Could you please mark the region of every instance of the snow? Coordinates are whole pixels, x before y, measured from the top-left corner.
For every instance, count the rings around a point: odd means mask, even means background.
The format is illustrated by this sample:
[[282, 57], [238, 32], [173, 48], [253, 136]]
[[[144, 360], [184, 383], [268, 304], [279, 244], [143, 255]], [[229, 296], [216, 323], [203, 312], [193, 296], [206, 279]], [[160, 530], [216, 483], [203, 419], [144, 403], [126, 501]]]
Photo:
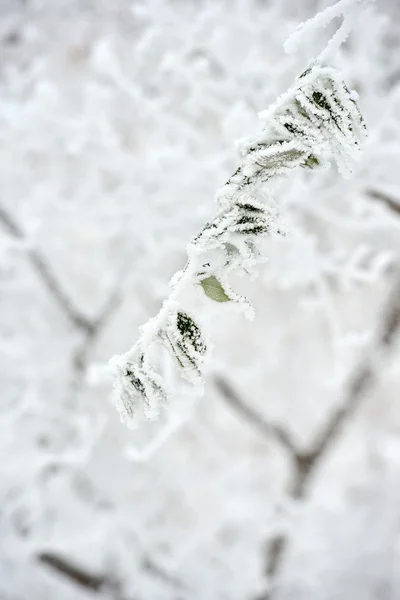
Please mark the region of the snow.
[[[398, 4], [385, 0], [363, 12], [332, 66], [340, 69], [350, 89], [355, 89], [370, 137], [350, 178], [345, 181], [335, 170], [292, 173], [274, 197], [287, 235], [269, 237], [263, 250], [268, 257], [256, 281], [236, 276], [231, 287], [253, 304], [257, 317], [250, 323], [225, 303], [212, 302], [197, 288], [186, 293], [193, 315], [201, 314], [215, 346], [202, 399], [166, 363], [164, 375], [177, 394], [170, 411], [161, 411], [161, 421], [130, 430], [121, 424], [112, 401], [107, 359], [130, 348], [142, 324], [159, 311], [174, 273], [185, 266], [186, 245], [215, 213], [215, 193], [237, 168], [233, 141], [259, 134], [258, 115], [284, 93], [333, 34], [328, 24], [290, 56], [282, 48], [289, 33], [328, 3], [246, 0], [209, 2], [73, 0], [7, 0], [0, 4], [0, 230], [0, 354], [0, 598], [7, 600], [171, 599], [260, 600], [272, 588], [273, 600], [396, 599], [400, 596], [399, 479], [400, 472], [399, 341], [380, 349], [362, 396], [307, 477], [301, 493], [294, 493], [298, 464], [282, 430], [299, 453], [314, 448], [332, 415], [349, 400], [350, 379], [365, 365], [383, 319], [400, 252], [399, 179], [400, 127]], [[286, 541], [279, 567], [270, 577], [272, 541], [282, 535]], [[103, 583], [97, 590], [67, 573], [70, 566]], [[65, 570], [54, 568], [45, 555], [59, 557]]]

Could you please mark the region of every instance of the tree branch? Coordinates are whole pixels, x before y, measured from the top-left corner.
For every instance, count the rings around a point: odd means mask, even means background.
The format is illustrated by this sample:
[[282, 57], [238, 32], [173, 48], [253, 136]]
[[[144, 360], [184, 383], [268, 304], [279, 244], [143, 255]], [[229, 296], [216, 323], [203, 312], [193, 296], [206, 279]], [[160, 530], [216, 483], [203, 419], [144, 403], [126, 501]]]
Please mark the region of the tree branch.
[[[99, 593], [105, 590], [112, 592], [113, 597], [122, 600], [122, 585], [118, 578], [110, 575], [103, 575], [90, 573], [81, 567], [56, 553], [43, 551], [37, 555], [37, 559], [41, 562], [70, 580], [74, 583], [91, 591]], [[152, 576], [177, 589], [185, 589], [180, 581], [172, 575], [165, 571], [157, 564], [147, 556], [144, 556], [141, 562], [141, 567]]]
[[121, 294], [120, 285], [116, 285], [114, 289], [111, 293], [103, 309], [97, 318], [92, 322], [92, 326], [90, 330], [85, 332], [84, 339], [75, 352], [72, 361], [72, 370], [73, 370], [70, 387], [70, 396], [75, 396], [79, 391], [82, 386], [84, 378], [87, 368], [90, 355], [92, 349], [101, 332], [108, 321], [111, 315], [118, 306], [121, 300]]
[[259, 413], [245, 402], [237, 393], [230, 384], [222, 376], [218, 375], [213, 378], [213, 383], [227, 403], [245, 418], [247, 422], [260, 432], [263, 436], [276, 438], [292, 457], [298, 453], [289, 435], [284, 429], [277, 425], [269, 422]]
[[[84, 336], [83, 341], [73, 356], [73, 372], [70, 387], [70, 395], [75, 395], [81, 387], [86, 370], [90, 352], [101, 330], [120, 301], [120, 285], [116, 285], [109, 297], [103, 309], [95, 319], [90, 319], [81, 314], [60, 284], [48, 263], [35, 248], [27, 248], [27, 257], [49, 293], [63, 313], [75, 327], [83, 332]], [[0, 222], [10, 235], [20, 240], [24, 240], [26, 236], [17, 222], [4, 208], [0, 206]]]
[[92, 591], [98, 592], [106, 586], [107, 581], [105, 577], [91, 574], [86, 571], [81, 567], [70, 562], [64, 558], [56, 554], [49, 552], [42, 552], [37, 557], [40, 562], [55, 570], [75, 583]]
[[[289, 435], [285, 430], [269, 422], [261, 415], [240, 398], [230, 385], [220, 376], [215, 379], [215, 383], [221, 394], [231, 407], [245, 417], [248, 422], [265, 436], [276, 438], [292, 457], [294, 468], [291, 482], [287, 494], [293, 499], [303, 498], [312, 474], [323, 459], [339, 433], [355, 412], [377, 380], [376, 362], [380, 360], [390, 349], [400, 331], [400, 273], [396, 273], [396, 278], [382, 313], [381, 325], [378, 329], [375, 341], [372, 348], [348, 381], [347, 390], [343, 403], [330, 417], [326, 425], [308, 451], [302, 451], [296, 448]], [[282, 565], [288, 541], [286, 535], [279, 534], [267, 542], [267, 557], [265, 573], [269, 580], [273, 582]], [[271, 588], [254, 600], [271, 600], [273, 591]]]
[[400, 199], [396, 199], [385, 193], [379, 190], [371, 189], [367, 189], [366, 194], [370, 197], [379, 201], [387, 205], [390, 209], [400, 215]]
[[[77, 328], [89, 333], [93, 330], [94, 324], [90, 319], [81, 314], [67, 294], [62, 288], [48, 263], [35, 248], [27, 248], [27, 256], [32, 266], [44, 284], [51, 296], [62, 311], [66, 316]], [[23, 241], [26, 237], [22, 229], [9, 213], [2, 207], [0, 207], [0, 222], [10, 235]]]
[[393, 343], [400, 330], [400, 273], [396, 273], [396, 278], [382, 312], [381, 325], [378, 329], [373, 347], [349, 380], [345, 399], [341, 407], [333, 413], [326, 426], [319, 436], [310, 455], [312, 457], [310, 469], [314, 469], [317, 463], [326, 452], [344, 424], [354, 413], [361, 401], [377, 381], [376, 364], [387, 352]]

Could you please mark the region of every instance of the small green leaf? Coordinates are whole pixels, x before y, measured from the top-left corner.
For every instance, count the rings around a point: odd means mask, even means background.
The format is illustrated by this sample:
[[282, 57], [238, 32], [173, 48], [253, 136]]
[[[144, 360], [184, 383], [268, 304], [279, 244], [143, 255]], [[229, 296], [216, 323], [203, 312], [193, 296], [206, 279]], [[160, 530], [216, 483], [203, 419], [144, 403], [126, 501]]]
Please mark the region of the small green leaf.
[[217, 302], [227, 302], [232, 300], [226, 293], [221, 284], [215, 276], [211, 276], [207, 278], [200, 281], [200, 283], [206, 295], [211, 299]]
[[318, 159], [313, 155], [310, 154], [301, 166], [312, 169], [319, 165], [320, 164]]

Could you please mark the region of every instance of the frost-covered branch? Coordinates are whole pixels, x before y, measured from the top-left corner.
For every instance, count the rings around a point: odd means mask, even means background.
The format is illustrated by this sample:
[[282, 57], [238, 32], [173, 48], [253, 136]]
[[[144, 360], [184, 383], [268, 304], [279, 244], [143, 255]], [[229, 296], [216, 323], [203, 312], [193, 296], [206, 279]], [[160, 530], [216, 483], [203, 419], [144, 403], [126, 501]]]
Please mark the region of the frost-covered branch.
[[[41, 255], [35, 248], [27, 246], [27, 257], [47, 289], [49, 293], [59, 307], [65, 315], [77, 328], [89, 333], [93, 331], [95, 327], [95, 323], [91, 322], [91, 320], [80, 313], [58, 281], [47, 261]], [[10, 235], [22, 241], [26, 238], [22, 229], [12, 216], [7, 212], [5, 208], [0, 207], [0, 222]]]
[[285, 50], [289, 53], [293, 53], [298, 50], [299, 46], [317, 29], [325, 28], [337, 18], [341, 19], [341, 23], [323, 50], [316, 59], [319, 62], [325, 62], [330, 60], [336, 53], [339, 48], [347, 39], [361, 11], [368, 5], [373, 4], [375, 0], [339, 0], [336, 4], [329, 6], [324, 10], [318, 13], [304, 23], [300, 23], [294, 32], [285, 43]]
[[[400, 274], [398, 271], [382, 313], [375, 337], [369, 350], [348, 380], [347, 387], [342, 403], [330, 416], [325, 426], [319, 433], [309, 449], [303, 450], [297, 448], [286, 430], [268, 421], [239, 396], [230, 384], [221, 377], [216, 378], [215, 382], [223, 398], [263, 435], [275, 438], [290, 455], [294, 467], [288, 490], [288, 496], [295, 500], [303, 498], [312, 475], [327, 453], [339, 433], [355, 412], [362, 401], [375, 386], [378, 378], [377, 365], [386, 358], [392, 346], [400, 333]], [[281, 566], [287, 544], [287, 537], [283, 533], [279, 533], [267, 542], [265, 571], [270, 581], [274, 579]], [[271, 600], [271, 592], [269, 588], [264, 594], [257, 596], [256, 600]]]
[[[325, 427], [320, 433], [310, 452], [297, 455], [290, 493], [293, 498], [299, 498], [303, 497], [310, 479], [316, 468], [324, 458], [338, 434], [376, 384], [378, 378], [376, 364], [385, 359], [400, 331], [400, 273], [398, 273], [393, 285], [386, 304], [382, 312], [381, 323], [371, 349], [367, 355], [349, 379], [344, 400], [340, 407], [331, 415]], [[287, 543], [286, 535], [279, 534], [268, 542], [266, 572], [270, 580], [274, 580], [281, 567]], [[260, 597], [255, 600], [271, 600], [272, 596], [270, 590]]]
[[323, 457], [344, 424], [353, 413], [361, 400], [374, 385], [377, 371], [376, 364], [384, 358], [400, 331], [400, 274], [398, 273], [391, 290], [386, 305], [382, 311], [381, 321], [376, 335], [371, 347], [363, 361], [357, 367], [354, 373], [349, 377], [345, 397], [341, 404], [332, 414], [312, 445], [307, 451], [297, 448], [287, 431], [279, 426], [267, 420], [238, 395], [229, 382], [220, 376], [216, 377], [214, 381], [223, 398], [251, 424], [265, 436], [277, 439], [285, 450], [289, 452], [297, 467], [293, 485], [290, 490], [290, 494], [294, 497], [301, 497], [304, 493], [304, 487], [311, 473]]
[[[50, 295], [66, 317], [77, 329], [81, 330], [84, 336], [83, 342], [77, 350], [73, 358], [73, 373], [71, 379], [71, 392], [74, 396], [79, 388], [86, 370], [90, 351], [100, 332], [119, 303], [121, 298], [121, 277], [111, 292], [98, 316], [92, 319], [87, 318], [76, 308], [58, 280], [48, 262], [37, 249], [28, 245], [26, 250], [26, 254], [30, 263], [37, 273]], [[4, 208], [0, 206], [0, 222], [10, 235], [24, 242], [26, 236], [18, 223]]]
[[223, 397], [234, 410], [241, 414], [245, 419], [249, 423], [264, 436], [269, 438], [271, 437], [279, 441], [282, 446], [289, 454], [293, 459], [298, 453], [298, 452], [289, 434], [285, 429], [274, 423], [270, 422], [266, 419], [259, 412], [254, 409], [245, 401], [244, 401], [227, 380], [221, 376], [217, 376], [214, 380], [215, 385]]
[[221, 303], [229, 302], [235, 304], [252, 317], [252, 308], [246, 299], [235, 292], [229, 284], [230, 273], [255, 274], [254, 267], [266, 259], [262, 244], [267, 236], [280, 233], [272, 195], [282, 177], [298, 166], [308, 169], [328, 167], [332, 159], [345, 177], [359, 155], [361, 144], [365, 137], [365, 127], [355, 100], [355, 93], [349, 92], [338, 70], [314, 64], [300, 76], [293, 87], [278, 100], [271, 108], [260, 115], [266, 126], [259, 135], [242, 143], [240, 151], [241, 164], [217, 195], [217, 214], [188, 246], [188, 260], [184, 269], [176, 274], [171, 282], [171, 293], [158, 315], [141, 328], [141, 337], [129, 352], [112, 360], [115, 377], [114, 393], [121, 420], [134, 427], [140, 420], [157, 418], [161, 406], [167, 404], [171, 393], [160, 374], [153, 366], [155, 351], [161, 347], [171, 354], [183, 377], [202, 389], [204, 365], [209, 346], [198, 321], [182, 303], [183, 292], [190, 286], [198, 286], [208, 298]]
[[114, 311], [120, 303], [121, 299], [121, 285], [119, 282], [110, 293], [102, 310], [97, 317], [91, 323], [91, 327], [86, 331], [81, 343], [74, 353], [72, 363], [72, 371], [69, 394], [72, 397], [76, 396], [82, 386], [87, 369], [89, 360], [93, 346], [109, 320]]

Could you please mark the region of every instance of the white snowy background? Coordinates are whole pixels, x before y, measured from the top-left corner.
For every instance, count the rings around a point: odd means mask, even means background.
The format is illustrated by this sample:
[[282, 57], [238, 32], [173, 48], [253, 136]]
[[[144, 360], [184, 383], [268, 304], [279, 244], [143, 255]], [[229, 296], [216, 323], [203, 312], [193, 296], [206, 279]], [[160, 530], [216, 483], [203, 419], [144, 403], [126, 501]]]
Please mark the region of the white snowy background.
[[362, 160], [347, 182], [335, 172], [292, 174], [277, 200], [289, 235], [270, 240], [269, 259], [256, 282], [240, 282], [258, 312], [253, 324], [210, 300], [206, 323], [215, 345], [203, 399], [183, 398], [179, 425], [174, 418], [166, 428], [131, 431], [121, 425], [111, 399], [111, 382], [104, 367], [113, 354], [125, 352], [136, 339], [139, 326], [158, 311], [172, 274], [184, 265], [186, 244], [214, 211], [214, 194], [236, 168], [235, 140], [258, 131], [257, 114], [287, 88], [329, 38], [330, 29], [317, 31], [295, 56], [285, 56], [282, 44], [296, 25], [327, 5], [309, 0], [0, 0], [0, 600], [398, 600], [400, 596], [400, 297], [393, 294], [400, 253], [400, 6], [396, 0], [382, 0], [364, 13], [337, 59], [349, 86], [356, 89], [370, 135]]

